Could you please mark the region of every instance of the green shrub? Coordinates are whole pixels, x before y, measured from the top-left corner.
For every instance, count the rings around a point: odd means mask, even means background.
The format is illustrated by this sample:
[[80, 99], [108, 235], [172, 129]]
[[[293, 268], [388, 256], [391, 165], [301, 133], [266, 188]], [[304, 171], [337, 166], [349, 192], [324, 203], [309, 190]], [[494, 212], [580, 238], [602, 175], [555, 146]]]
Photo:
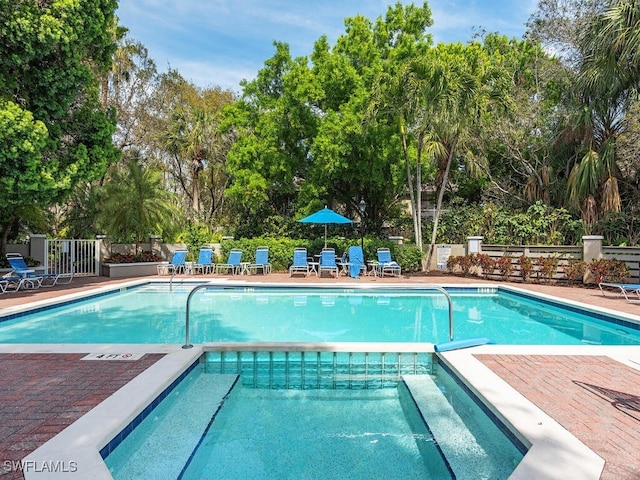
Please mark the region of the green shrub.
[[255, 261], [255, 252], [258, 247], [265, 246], [269, 248], [269, 261], [272, 266], [272, 271], [287, 271], [293, 259], [293, 252], [296, 247], [300, 247], [307, 248], [309, 255], [313, 255], [314, 251], [311, 247], [311, 241], [307, 240], [299, 240], [284, 238], [277, 239], [271, 238], [251, 238], [253, 239], [226, 240], [221, 243], [221, 253], [220, 257], [216, 259], [216, 263], [225, 263], [231, 249], [238, 248], [243, 251], [242, 261], [251, 262]]
[[[250, 262], [255, 260], [256, 247], [265, 246], [269, 248], [269, 259], [272, 266], [272, 270], [282, 272], [287, 271], [292, 262], [294, 248], [299, 247], [306, 248], [309, 256], [320, 253], [324, 245], [324, 238], [311, 239], [267, 238], [254, 238], [250, 239], [226, 240], [221, 243], [221, 256], [215, 260], [219, 263], [227, 260], [230, 249], [239, 247], [243, 252], [242, 261]], [[377, 248], [389, 248], [393, 259], [402, 267], [403, 272], [420, 271], [423, 254], [417, 247], [410, 245], [398, 245], [393, 242], [372, 238], [364, 238], [364, 245], [365, 261], [377, 260]], [[342, 256], [350, 246], [359, 245], [359, 241], [343, 238], [328, 238], [327, 247], [334, 248], [337, 256]]]
[[418, 247], [409, 245], [410, 246], [398, 246], [395, 250], [395, 258], [392, 250], [392, 256], [402, 268], [403, 272], [414, 272], [421, 271], [422, 267], [422, 262], [424, 255], [422, 251]]

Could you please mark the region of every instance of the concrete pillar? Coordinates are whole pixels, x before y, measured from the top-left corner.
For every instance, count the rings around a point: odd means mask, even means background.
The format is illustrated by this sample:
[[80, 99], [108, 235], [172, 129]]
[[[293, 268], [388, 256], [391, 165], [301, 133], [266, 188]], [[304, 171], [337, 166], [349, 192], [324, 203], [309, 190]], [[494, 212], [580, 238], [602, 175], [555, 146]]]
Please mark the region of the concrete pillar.
[[42, 266], [47, 267], [47, 262], [46, 262], [48, 251], [47, 253], [47, 248], [46, 235], [42, 234], [31, 234], [30, 237], [29, 256], [34, 259], [38, 261]]
[[467, 239], [467, 254], [482, 253], [482, 244], [483, 236], [468, 236]]
[[162, 241], [162, 237], [155, 235], [150, 235], [149, 237], [150, 249], [151, 252], [157, 255], [161, 255], [162, 254], [161, 245]]
[[98, 243], [97, 251], [99, 260], [100, 261], [111, 256], [110, 248], [110, 244], [108, 241], [107, 235], [96, 235], [96, 239]]
[[[582, 236], [583, 244], [583, 259], [587, 264], [594, 260], [602, 257], [602, 250], [603, 236], [597, 235]], [[591, 272], [587, 269], [583, 277], [583, 283], [587, 284], [595, 281]]]

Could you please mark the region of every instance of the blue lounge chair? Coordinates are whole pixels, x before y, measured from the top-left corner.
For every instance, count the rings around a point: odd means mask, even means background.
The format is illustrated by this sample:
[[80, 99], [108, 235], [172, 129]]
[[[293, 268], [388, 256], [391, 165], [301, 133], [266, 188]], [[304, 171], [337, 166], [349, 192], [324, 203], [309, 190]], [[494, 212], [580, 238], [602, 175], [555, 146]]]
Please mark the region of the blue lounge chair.
[[197, 261], [191, 267], [194, 274], [198, 273], [207, 274], [212, 272], [215, 266], [212, 262], [213, 254], [213, 249], [206, 247], [204, 247], [199, 249], [199, 255]]
[[294, 248], [293, 257], [293, 262], [289, 269], [290, 277], [295, 273], [303, 272], [307, 277], [311, 270], [311, 268], [307, 256], [307, 252], [306, 248]]
[[[604, 296], [609, 297], [613, 296], [618, 297], [624, 296], [627, 301], [631, 303], [640, 303], [640, 284], [634, 284], [612, 283], [603, 282], [598, 284], [601, 292]], [[607, 294], [607, 292], [611, 293], [610, 289], [614, 290], [614, 293], [617, 289], [617, 295]]]
[[158, 275], [174, 275], [184, 273], [185, 264], [187, 255], [187, 250], [176, 250], [173, 254], [172, 259], [170, 263], [161, 264], [157, 266], [158, 271]]
[[375, 267], [377, 271], [375, 272], [384, 278], [385, 273], [399, 276], [401, 273], [401, 269], [400, 265], [396, 262], [392, 260], [391, 254], [389, 248], [377, 248], [378, 263]]
[[336, 263], [335, 250], [332, 248], [324, 248], [321, 252], [320, 261], [318, 267], [317, 275], [321, 276], [324, 271], [331, 273], [335, 273], [337, 279], [339, 270]]
[[255, 262], [248, 265], [248, 271], [251, 272], [257, 273], [258, 270], [261, 269], [263, 274], [267, 274], [271, 272], [271, 265], [269, 262], [269, 252], [268, 247], [257, 247], [255, 257]]
[[348, 271], [349, 265], [348, 255], [347, 251], [343, 252], [343, 253], [341, 258], [337, 260], [337, 264], [339, 268], [340, 274], [345, 273], [343, 274], [348, 275]]
[[362, 274], [366, 274], [367, 269], [364, 258], [364, 254], [361, 246], [350, 246], [348, 250], [348, 263], [349, 275], [353, 278], [358, 278]]
[[24, 280], [16, 286], [16, 290], [18, 290], [22, 287], [29, 288], [38, 288], [41, 286], [54, 286], [58, 279], [58, 274], [36, 274], [34, 269], [30, 268], [26, 263], [22, 255], [15, 253], [7, 253], [6, 258], [12, 269], [7, 276], [8, 278], [15, 277]]
[[17, 291], [21, 289], [35, 289], [39, 288], [42, 284], [43, 278], [38, 276], [33, 276], [25, 277], [19, 276], [12, 272], [10, 272], [2, 276], [0, 280], [2, 282], [3, 288], [2, 294], [8, 290]]
[[241, 264], [242, 250], [238, 249], [231, 249], [226, 263], [216, 264], [216, 272], [220, 273], [221, 270], [225, 270], [225, 273], [230, 273], [236, 275], [240, 273], [241, 269]]

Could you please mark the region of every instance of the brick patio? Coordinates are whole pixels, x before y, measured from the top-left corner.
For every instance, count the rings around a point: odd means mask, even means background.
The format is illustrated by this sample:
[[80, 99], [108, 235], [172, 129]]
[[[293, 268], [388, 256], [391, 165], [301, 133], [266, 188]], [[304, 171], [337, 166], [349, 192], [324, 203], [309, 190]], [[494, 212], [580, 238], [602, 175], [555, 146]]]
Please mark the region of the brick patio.
[[88, 361], [80, 360], [85, 354], [0, 354], [0, 440], [0, 475], [4, 479], [23, 479], [23, 473], [13, 468], [3, 476], [5, 467], [23, 458], [97, 405], [161, 358], [163, 354], [147, 354], [137, 361]]
[[473, 355], [528, 399], [544, 411], [606, 461], [601, 480], [640, 479], [640, 456], [637, 443], [640, 436], [640, 372], [607, 357], [597, 356], [581, 356], [497, 355]]

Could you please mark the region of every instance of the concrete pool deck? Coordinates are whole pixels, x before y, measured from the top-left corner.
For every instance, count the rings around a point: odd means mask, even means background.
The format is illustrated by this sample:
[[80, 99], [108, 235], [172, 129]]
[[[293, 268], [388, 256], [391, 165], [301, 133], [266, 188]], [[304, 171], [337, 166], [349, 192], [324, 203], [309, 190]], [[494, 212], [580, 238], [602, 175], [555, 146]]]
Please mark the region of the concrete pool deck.
[[[466, 378], [492, 372], [494, 381], [503, 383], [523, 398], [504, 396], [501, 386], [495, 398], [486, 398], [492, 403], [502, 403], [504, 409], [524, 408], [518, 403], [525, 399], [585, 445], [604, 461], [597, 475], [575, 476], [576, 469], [585, 465], [565, 465], [561, 451], [556, 449], [557, 456], [551, 455], [533, 478], [573, 478], [640, 479], [640, 454], [636, 447], [640, 431], [640, 347], [536, 347], [484, 346], [443, 354], [444, 360]], [[0, 474], [3, 478], [24, 478], [11, 461], [19, 460], [105, 399], [113, 401], [114, 393], [124, 384], [155, 363], [167, 352], [149, 350], [142, 363], [113, 361], [81, 362], [82, 353], [96, 352], [96, 346], [40, 346], [0, 345], [0, 428], [13, 428], [12, 437], [0, 435]], [[347, 276], [337, 279], [272, 274], [234, 277], [216, 275], [212, 277], [232, 284], [238, 281], [278, 283], [354, 283], [377, 285], [390, 284], [473, 284], [502, 285], [497, 282], [443, 275], [351, 279]], [[640, 306], [617, 298], [604, 298], [597, 289], [545, 285], [508, 283], [507, 285], [573, 302], [578, 302], [614, 312], [637, 316], [640, 312]], [[0, 314], [27, 304], [40, 304], [64, 295], [120, 284], [133, 279], [75, 278], [71, 284], [24, 292], [0, 295]], [[85, 374], [85, 363], [100, 364], [98, 375]], [[513, 426], [529, 430], [532, 437], [544, 437], [533, 425]], [[82, 390], [64, 400], [66, 391], [82, 383]], [[507, 421], [512, 424], [525, 414], [516, 410]], [[68, 380], [67, 384], [59, 383], [60, 378]], [[46, 395], [39, 389], [49, 387]], [[486, 397], [492, 393], [478, 392]], [[122, 368], [135, 364], [136, 368]]]

